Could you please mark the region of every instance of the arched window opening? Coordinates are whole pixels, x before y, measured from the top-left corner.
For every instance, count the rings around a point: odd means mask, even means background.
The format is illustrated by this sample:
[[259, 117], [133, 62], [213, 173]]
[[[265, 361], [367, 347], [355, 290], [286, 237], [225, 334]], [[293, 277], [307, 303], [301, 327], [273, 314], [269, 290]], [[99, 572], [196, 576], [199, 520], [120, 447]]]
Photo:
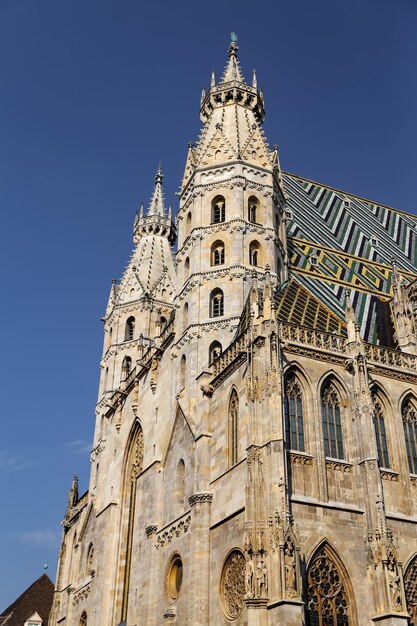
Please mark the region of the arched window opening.
[[228, 411], [229, 437], [229, 462], [231, 466], [235, 465], [238, 461], [238, 432], [239, 422], [238, 418], [239, 408], [239, 404], [238, 395], [236, 389], [233, 389], [230, 397]]
[[135, 318], [132, 316], [127, 319], [125, 327], [125, 341], [127, 340], [131, 340], [134, 338], [135, 324]]
[[225, 249], [223, 241], [218, 240], [212, 244], [211, 249], [211, 266], [215, 266], [224, 264], [225, 260]]
[[224, 296], [222, 290], [218, 289], [212, 291], [210, 297], [210, 317], [216, 317], [224, 315]]
[[323, 428], [323, 433], [325, 456], [335, 458], [344, 459], [342, 428], [341, 423], [340, 398], [339, 394], [333, 383], [329, 382], [322, 388], [321, 395], [322, 422]]
[[120, 621], [124, 622], [127, 617], [130, 580], [133, 542], [135, 519], [135, 514], [137, 483], [137, 479], [142, 471], [144, 450], [143, 433], [138, 424], [136, 423], [130, 439], [129, 451], [125, 463], [124, 486], [124, 498], [122, 511], [123, 521], [123, 541], [120, 556], [121, 587], [122, 591], [121, 600], [121, 610]]
[[186, 257], [185, 261], [184, 262], [184, 281], [188, 279], [189, 275], [190, 263], [189, 257]]
[[186, 220], [185, 235], [187, 236], [190, 234], [192, 225], [192, 214], [190, 211], [187, 215]]
[[175, 498], [176, 502], [180, 505], [184, 505], [185, 491], [185, 465], [184, 460], [180, 459], [177, 466], [176, 480], [175, 491]]
[[108, 377], [108, 373], [109, 369], [107, 366], [104, 373], [103, 387], [103, 391], [105, 392], [107, 391]]
[[131, 371], [132, 367], [132, 360], [130, 356], [126, 356], [123, 360], [122, 365], [122, 371], [121, 380], [123, 381], [127, 379]]
[[186, 303], [184, 304], [183, 315], [183, 330], [185, 331], [188, 327], [189, 322], [189, 318], [188, 314], [189, 312], [189, 308], [188, 303]]
[[259, 266], [261, 262], [261, 248], [259, 242], [255, 241], [250, 242], [249, 251], [249, 259], [250, 265], [255, 266]]
[[182, 355], [180, 363], [180, 375], [179, 377], [180, 389], [183, 389], [185, 385], [186, 375], [186, 359], [185, 355]]
[[225, 222], [225, 200], [223, 196], [216, 196], [213, 200], [211, 206], [211, 223], [218, 223]]
[[209, 351], [209, 365], [213, 365], [212, 364], [220, 355], [222, 351], [222, 346], [220, 342], [216, 341], [215, 341], [210, 344]]
[[390, 467], [388, 448], [383, 408], [380, 399], [376, 393], [372, 393], [373, 407], [373, 420], [375, 432], [377, 448], [378, 458], [380, 466], [386, 468]]
[[405, 591], [407, 612], [409, 616], [409, 621], [408, 619], [409, 626], [417, 626], [417, 556], [415, 556], [407, 567], [404, 578], [404, 585]]
[[79, 626], [87, 626], [87, 613], [84, 611], [83, 611], [80, 617], [79, 624]]
[[161, 315], [160, 317], [160, 321], [161, 331], [164, 328], [167, 322], [167, 321], [166, 317], [165, 317]]
[[417, 474], [417, 413], [415, 404], [411, 399], [407, 399], [402, 406], [402, 416], [405, 439], [409, 469], [410, 473]]
[[259, 201], [255, 196], [251, 196], [248, 201], [248, 220], [253, 223], [257, 223], [257, 214], [259, 205]]
[[135, 289], [133, 288], [131, 288], [130, 293], [130, 298], [133, 299], [134, 299], [135, 295]]
[[93, 570], [94, 558], [94, 548], [92, 543], [90, 543], [87, 554], [86, 565], [86, 573], [90, 575], [91, 570]]
[[309, 566], [307, 574], [307, 596], [306, 600], [307, 625], [312, 626], [348, 626], [351, 621], [351, 615], [352, 609], [349, 600], [346, 582], [328, 547], [324, 545], [313, 558]]
[[294, 374], [290, 374], [285, 381], [284, 411], [285, 415], [286, 433], [287, 445], [289, 449], [300, 451], [304, 451], [304, 432], [303, 413], [302, 390], [298, 380]]

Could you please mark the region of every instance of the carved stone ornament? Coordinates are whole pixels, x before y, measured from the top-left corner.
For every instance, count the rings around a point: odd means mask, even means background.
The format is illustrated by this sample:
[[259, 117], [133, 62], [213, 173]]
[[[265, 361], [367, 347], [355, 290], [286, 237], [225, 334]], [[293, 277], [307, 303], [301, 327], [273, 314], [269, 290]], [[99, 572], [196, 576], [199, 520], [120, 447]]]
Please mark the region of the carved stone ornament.
[[143, 438], [143, 433], [140, 429], [136, 435], [135, 441], [133, 447], [133, 451], [131, 465], [131, 480], [137, 479], [142, 470], [143, 460], [144, 447]]
[[188, 501], [190, 506], [193, 507], [195, 504], [200, 503], [211, 503], [213, 499], [213, 494], [211, 493], [196, 493], [189, 497]]
[[164, 530], [159, 532], [157, 538], [155, 545], [156, 549], [158, 549], [172, 542], [175, 537], [179, 537], [183, 533], [187, 533], [188, 530], [191, 523], [191, 515], [187, 515], [187, 516], [173, 524]]
[[291, 537], [287, 537], [284, 546], [284, 559], [285, 581], [285, 595], [289, 598], [293, 598], [298, 596], [297, 588], [296, 561], [296, 551], [294, 543]]
[[243, 610], [244, 606], [246, 570], [246, 561], [242, 552], [236, 549], [229, 554], [224, 565], [221, 580], [221, 601], [222, 607], [225, 617], [229, 620], [235, 620], [240, 616]]
[[417, 558], [415, 557], [407, 569], [404, 581], [405, 594], [406, 598], [407, 611], [410, 618], [409, 620], [410, 626], [417, 626]]

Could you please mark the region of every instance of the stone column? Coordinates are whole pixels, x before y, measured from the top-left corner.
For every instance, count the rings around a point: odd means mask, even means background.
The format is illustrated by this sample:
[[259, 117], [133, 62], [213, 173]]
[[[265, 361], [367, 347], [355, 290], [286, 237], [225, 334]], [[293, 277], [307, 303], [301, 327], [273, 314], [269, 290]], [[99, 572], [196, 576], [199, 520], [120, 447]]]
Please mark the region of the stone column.
[[192, 546], [190, 579], [191, 581], [190, 588], [189, 615], [193, 616], [192, 620], [193, 626], [207, 626], [209, 623], [209, 601], [210, 579], [210, 522], [211, 504], [213, 496], [209, 493], [200, 492], [192, 495], [189, 499], [189, 503], [192, 509]]
[[157, 560], [157, 552], [154, 544], [156, 537], [157, 529], [157, 525], [151, 525], [146, 528], [146, 535], [148, 539], [148, 552], [149, 556], [148, 567], [148, 586], [147, 609], [147, 620], [146, 622], [147, 626], [156, 626], [156, 619], [158, 612], [158, 608], [156, 604], [156, 592], [157, 584], [156, 579], [158, 575]]

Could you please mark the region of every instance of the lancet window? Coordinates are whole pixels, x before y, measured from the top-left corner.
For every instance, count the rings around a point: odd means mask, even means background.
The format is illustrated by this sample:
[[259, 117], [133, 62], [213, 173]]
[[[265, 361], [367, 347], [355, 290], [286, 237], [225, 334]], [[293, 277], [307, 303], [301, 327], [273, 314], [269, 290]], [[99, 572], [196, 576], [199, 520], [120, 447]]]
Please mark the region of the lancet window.
[[407, 568], [404, 578], [404, 584], [406, 600], [407, 612], [409, 616], [408, 622], [409, 626], [417, 626], [417, 556], [415, 556]]
[[405, 439], [409, 469], [410, 473], [417, 474], [417, 413], [415, 404], [411, 399], [407, 399], [402, 406], [402, 416]]
[[304, 429], [303, 412], [302, 389], [297, 378], [294, 374], [290, 374], [285, 381], [285, 388], [284, 405], [286, 432], [287, 446], [291, 449], [300, 451], [304, 451]]
[[351, 609], [345, 580], [328, 547], [324, 545], [313, 558], [309, 566], [307, 576], [307, 625], [312, 626], [346, 626], [353, 621], [350, 617]]
[[79, 626], [87, 626], [87, 615], [85, 611], [83, 611], [80, 617], [79, 624]]
[[225, 208], [225, 200], [223, 196], [217, 196], [212, 200], [211, 211], [211, 223], [218, 223], [225, 222], [225, 215], [226, 217]]
[[210, 317], [216, 317], [224, 315], [224, 296], [222, 290], [216, 289], [211, 292], [210, 299]]
[[375, 432], [379, 465], [388, 469], [390, 466], [388, 448], [383, 408], [380, 400], [377, 394], [373, 392], [372, 396], [373, 404], [373, 420]]
[[127, 340], [131, 340], [134, 338], [135, 324], [135, 318], [132, 316], [127, 319], [125, 327], [125, 341]]
[[239, 419], [238, 421], [239, 413], [239, 401], [236, 389], [233, 389], [230, 397], [228, 411], [229, 439], [229, 462], [231, 466], [237, 463], [238, 459], [238, 435]]
[[211, 247], [211, 265], [213, 266], [220, 265], [224, 264], [225, 260], [225, 249], [223, 241], [215, 241]]
[[340, 397], [336, 388], [332, 382], [328, 382], [322, 389], [321, 394], [322, 424], [323, 428], [323, 435], [325, 455], [329, 457], [344, 459], [340, 403]]
[[136, 482], [142, 470], [144, 449], [143, 442], [143, 432], [137, 424], [132, 437], [128, 458], [125, 468], [125, 483], [124, 492], [125, 496], [123, 512], [125, 533], [124, 540], [121, 556], [121, 563], [124, 564], [122, 570], [123, 574], [122, 583], [122, 597], [121, 622], [125, 621], [127, 617], [127, 613], [129, 592], [133, 540], [135, 516], [136, 494]]

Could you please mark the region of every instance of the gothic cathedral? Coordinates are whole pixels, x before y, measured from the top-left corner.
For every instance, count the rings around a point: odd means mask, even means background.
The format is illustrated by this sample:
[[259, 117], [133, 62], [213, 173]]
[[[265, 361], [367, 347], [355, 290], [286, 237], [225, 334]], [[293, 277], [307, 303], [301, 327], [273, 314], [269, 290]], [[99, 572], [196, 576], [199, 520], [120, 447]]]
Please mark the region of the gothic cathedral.
[[76, 477], [72, 482], [65, 519], [50, 626], [273, 626], [417, 626], [417, 217], [281, 171], [277, 147], [270, 149], [263, 131], [264, 99], [255, 74], [249, 85], [241, 72], [236, 41], [232, 40], [224, 73], [202, 92], [200, 111], [202, 130], [196, 145], [189, 145], [175, 221], [165, 205], [162, 172], [158, 169], [149, 207], [136, 215], [133, 231], [134, 251], [120, 281], [113, 281], [104, 320], [104, 340], [89, 490], [80, 496]]

